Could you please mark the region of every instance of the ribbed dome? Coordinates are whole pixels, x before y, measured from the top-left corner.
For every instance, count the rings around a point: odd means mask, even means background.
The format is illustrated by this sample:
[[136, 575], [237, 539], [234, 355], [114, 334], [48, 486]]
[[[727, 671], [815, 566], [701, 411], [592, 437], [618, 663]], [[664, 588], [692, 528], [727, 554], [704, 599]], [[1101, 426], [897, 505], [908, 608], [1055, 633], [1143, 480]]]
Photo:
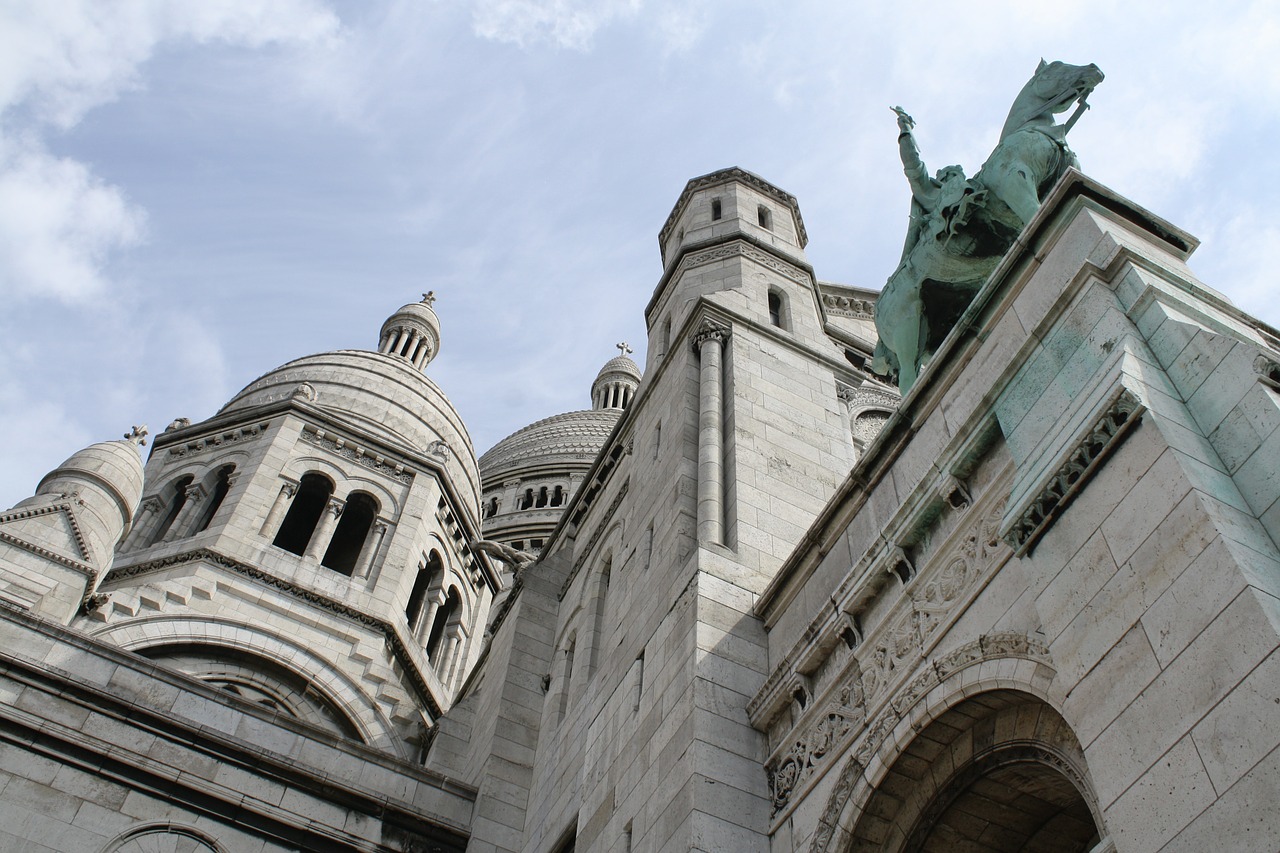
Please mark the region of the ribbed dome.
[[479, 482], [473, 446], [464, 424], [444, 393], [406, 358], [366, 351], [344, 350], [312, 355], [289, 362], [251, 383], [222, 408], [221, 414], [296, 397], [318, 408], [329, 411], [356, 429], [396, 446], [421, 454], [430, 454], [437, 440], [448, 444], [450, 464], [459, 464], [465, 477], [455, 481], [459, 487], [468, 482], [478, 506]]
[[527, 469], [546, 464], [575, 462], [580, 465], [589, 464], [599, 452], [621, 413], [619, 409], [574, 411], [541, 420], [516, 432], [499, 442], [481, 457], [479, 464], [481, 475], [485, 482], [492, 485], [497, 477], [516, 469]]
[[642, 376], [641, 370], [635, 361], [625, 355], [620, 355], [607, 362], [601, 369], [597, 375], [596, 381], [598, 382], [615, 374], [619, 374], [631, 377], [638, 383]]

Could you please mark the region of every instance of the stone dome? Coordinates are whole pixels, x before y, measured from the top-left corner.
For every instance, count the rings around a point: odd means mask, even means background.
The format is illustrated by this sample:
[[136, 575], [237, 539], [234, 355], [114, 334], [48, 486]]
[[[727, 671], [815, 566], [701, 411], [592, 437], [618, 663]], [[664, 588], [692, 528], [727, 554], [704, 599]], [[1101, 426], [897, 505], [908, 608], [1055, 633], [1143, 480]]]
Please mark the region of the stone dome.
[[474, 448], [462, 419], [439, 387], [403, 356], [359, 350], [340, 350], [298, 358], [260, 377], [237, 394], [220, 411], [220, 415], [293, 398], [330, 413], [357, 430], [418, 455], [438, 456], [439, 441], [447, 445], [447, 466], [455, 469], [454, 483], [478, 506], [479, 479]]
[[89, 485], [109, 496], [118, 506], [127, 526], [137, 509], [143, 491], [144, 467], [136, 441], [126, 438], [118, 440], [96, 443], [78, 451], [42, 479], [36, 491], [37, 496], [65, 491], [67, 486], [73, 483]]
[[631, 351], [626, 343], [617, 344], [620, 355], [611, 359], [602, 367], [592, 385], [591, 396], [594, 409], [625, 409], [638, 388], [642, 375], [640, 367], [626, 355]]
[[626, 355], [621, 355], [611, 359], [601, 369], [597, 375], [596, 380], [598, 382], [618, 374], [632, 378], [638, 383], [643, 375], [637, 363]]
[[480, 458], [479, 464], [482, 480], [491, 484], [509, 473], [546, 466], [562, 467], [567, 463], [572, 467], [588, 467], [598, 454], [622, 411], [615, 409], [600, 409], [564, 413], [541, 420], [521, 429], [500, 441]]
[[436, 297], [433, 291], [423, 294], [422, 301], [404, 305], [385, 321], [380, 332], [378, 352], [400, 356], [421, 371], [438, 353], [441, 340], [439, 319], [432, 307]]

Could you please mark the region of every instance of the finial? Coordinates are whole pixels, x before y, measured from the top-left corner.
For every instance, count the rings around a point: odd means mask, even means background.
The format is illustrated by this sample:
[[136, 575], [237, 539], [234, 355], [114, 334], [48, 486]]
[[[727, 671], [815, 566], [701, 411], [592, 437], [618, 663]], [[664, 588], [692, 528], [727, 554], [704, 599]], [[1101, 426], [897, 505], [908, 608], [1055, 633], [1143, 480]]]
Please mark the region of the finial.
[[146, 445], [146, 437], [149, 433], [146, 425], [133, 425], [129, 433], [124, 434], [123, 438], [142, 447]]
[[626, 342], [620, 342], [614, 346], [619, 349], [621, 356], [625, 356], [632, 353], [633, 351]]
[[428, 307], [432, 307], [436, 298], [433, 290], [424, 293], [421, 302], [427, 305]]

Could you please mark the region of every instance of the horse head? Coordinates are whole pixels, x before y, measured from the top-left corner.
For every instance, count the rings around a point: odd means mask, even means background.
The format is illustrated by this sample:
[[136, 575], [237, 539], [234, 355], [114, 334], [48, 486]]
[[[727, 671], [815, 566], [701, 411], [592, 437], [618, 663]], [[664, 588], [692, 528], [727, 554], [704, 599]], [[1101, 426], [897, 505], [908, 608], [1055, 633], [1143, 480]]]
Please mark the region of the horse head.
[[1064, 112], [1074, 103], [1086, 96], [1104, 79], [1104, 75], [1095, 64], [1076, 66], [1057, 61], [1047, 64], [1042, 58], [1034, 74], [1015, 99], [1001, 134], [1001, 140], [1031, 124], [1053, 124], [1053, 115]]

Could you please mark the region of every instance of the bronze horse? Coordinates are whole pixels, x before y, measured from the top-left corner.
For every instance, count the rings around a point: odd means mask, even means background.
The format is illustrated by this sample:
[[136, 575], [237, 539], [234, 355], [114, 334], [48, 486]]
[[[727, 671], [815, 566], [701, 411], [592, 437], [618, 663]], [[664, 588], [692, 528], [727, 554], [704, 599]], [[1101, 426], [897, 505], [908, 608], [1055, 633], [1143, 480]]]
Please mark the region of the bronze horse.
[[[875, 321], [879, 337], [872, 369], [883, 375], [895, 375], [903, 395], [911, 388], [924, 364], [941, 343], [983, 283], [1039, 207], [1042, 198], [1068, 168], [1080, 166], [1064, 138], [1087, 104], [1085, 98], [1104, 77], [1096, 65], [1075, 66], [1041, 61], [1035, 73], [1015, 99], [997, 145], [976, 176], [966, 181], [958, 166], [940, 171], [936, 179], [928, 179], [911, 136], [912, 119], [898, 108], [903, 162], [914, 192], [911, 223], [900, 263], [878, 298]], [[1081, 106], [1066, 124], [1057, 125], [1053, 117], [1077, 103]]]

